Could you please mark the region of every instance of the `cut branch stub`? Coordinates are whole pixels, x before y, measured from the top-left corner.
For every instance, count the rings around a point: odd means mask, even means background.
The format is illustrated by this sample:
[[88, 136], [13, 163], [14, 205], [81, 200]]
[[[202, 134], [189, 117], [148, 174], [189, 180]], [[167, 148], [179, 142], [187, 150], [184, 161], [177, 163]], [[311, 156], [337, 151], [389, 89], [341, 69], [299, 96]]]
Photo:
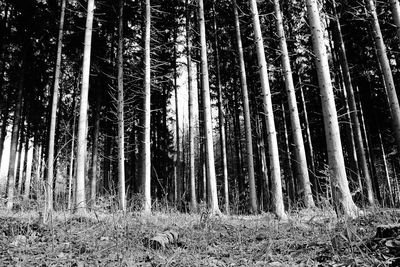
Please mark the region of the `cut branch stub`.
[[179, 236], [178, 232], [171, 230], [169, 230], [162, 233], [159, 233], [150, 239], [145, 239], [144, 241], [144, 245], [151, 248], [156, 249], [165, 249], [168, 245], [172, 244], [176, 244], [178, 242]]

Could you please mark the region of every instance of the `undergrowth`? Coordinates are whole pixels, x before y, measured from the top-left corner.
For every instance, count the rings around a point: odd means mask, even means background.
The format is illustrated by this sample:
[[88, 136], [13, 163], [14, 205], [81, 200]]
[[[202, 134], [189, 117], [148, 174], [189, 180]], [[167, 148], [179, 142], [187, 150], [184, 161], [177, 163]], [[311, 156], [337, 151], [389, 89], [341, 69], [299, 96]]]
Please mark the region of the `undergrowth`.
[[[108, 208], [98, 206], [83, 216], [72, 215], [69, 211], [54, 212], [45, 225], [41, 222], [38, 210], [32, 211], [25, 207], [12, 212], [0, 207], [0, 265], [11, 266], [388, 266], [393, 265], [394, 259], [389, 257], [381, 250], [372, 247], [371, 242], [374, 237], [377, 225], [397, 222], [400, 212], [396, 210], [370, 209], [355, 220], [338, 220], [330, 209], [298, 210], [290, 210], [289, 221], [281, 222], [269, 213], [251, 216], [210, 216], [204, 212], [193, 214], [180, 213], [173, 208], [156, 211], [147, 215], [135, 210], [123, 213]], [[168, 230], [173, 230], [179, 233], [179, 240], [163, 249], [154, 249], [147, 246], [143, 241]]]

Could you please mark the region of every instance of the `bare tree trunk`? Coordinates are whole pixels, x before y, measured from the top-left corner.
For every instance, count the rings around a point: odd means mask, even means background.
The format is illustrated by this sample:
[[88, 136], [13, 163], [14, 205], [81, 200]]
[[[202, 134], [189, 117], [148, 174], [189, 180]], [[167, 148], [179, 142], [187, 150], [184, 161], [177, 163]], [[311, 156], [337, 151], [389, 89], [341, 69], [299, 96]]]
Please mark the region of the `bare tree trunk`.
[[195, 91], [192, 84], [192, 72], [191, 47], [191, 43], [190, 36], [191, 38], [190, 21], [190, 17], [189, 0], [186, 0], [185, 4], [186, 8], [186, 49], [188, 81], [189, 107], [189, 167], [190, 185], [190, 189], [191, 211], [196, 211], [197, 209], [196, 189], [195, 172], [195, 136], [194, 132], [195, 126], [195, 112], [194, 107]]
[[357, 216], [358, 209], [352, 199], [347, 180], [344, 160], [341, 141], [336, 109], [334, 100], [334, 96], [329, 69], [328, 59], [324, 42], [323, 32], [320, 19], [318, 6], [316, 0], [306, 0], [310, 26], [312, 35], [314, 51], [316, 59], [315, 63], [316, 65], [322, 102], [327, 147], [333, 197], [336, 210], [339, 215], [353, 217]]
[[85, 181], [86, 173], [87, 138], [87, 124], [88, 100], [90, 69], [92, 34], [94, 11], [94, 0], [88, 0], [87, 11], [87, 15], [85, 33], [84, 52], [83, 59], [82, 82], [79, 117], [77, 143], [77, 158], [76, 165], [77, 163], [76, 180], [76, 192], [75, 196], [76, 198], [75, 204], [77, 213], [86, 213]]
[[[380, 130], [378, 130], [379, 143], [382, 155], [383, 165], [384, 165], [384, 169], [386, 184], [389, 194], [389, 200], [392, 208], [393, 206], [394, 208], [394, 204], [393, 200], [394, 196], [393, 194], [392, 187], [390, 179], [387, 161], [386, 154], [385, 150], [383, 145], [382, 138]], [[382, 198], [385, 199], [385, 198], [386, 197]]]
[[391, 114], [392, 118], [392, 123], [393, 129], [396, 139], [397, 146], [400, 147], [400, 108], [398, 99], [393, 78], [392, 72], [388, 58], [386, 52], [386, 48], [384, 43], [382, 34], [379, 23], [375, 5], [373, 0], [366, 0], [369, 13], [370, 13], [374, 40], [378, 56], [382, 71], [384, 81], [387, 89], [387, 93], [389, 101]]
[[17, 90], [16, 102], [14, 112], [14, 117], [12, 131], [10, 149], [10, 156], [8, 173], [7, 194], [7, 209], [11, 210], [13, 208], [15, 188], [15, 171], [16, 157], [18, 145], [18, 139], [21, 117], [23, 102], [23, 95], [25, 79], [27, 61], [26, 63], [27, 51], [26, 42], [23, 46], [23, 53], [22, 72], [20, 76], [19, 84]]
[[[225, 119], [223, 103], [222, 90], [220, 67], [219, 51], [218, 32], [216, 16], [215, 4], [215, 0], [213, 0], [213, 17], [214, 39], [214, 53], [215, 57], [214, 58], [215, 62], [217, 85], [218, 110], [219, 120], [219, 127], [220, 139], [222, 168], [223, 174], [224, 196], [225, 201], [224, 205], [226, 213], [229, 214], [229, 195], [228, 174], [227, 161], [226, 142]], [[253, 176], [253, 184], [254, 182], [254, 174]]]
[[275, 14], [277, 27], [278, 37], [280, 41], [280, 45], [282, 62], [282, 66], [285, 78], [286, 91], [288, 100], [291, 126], [294, 144], [294, 151], [297, 173], [297, 179], [300, 183], [300, 188], [302, 192], [304, 201], [306, 208], [310, 208], [315, 206], [311, 190], [307, 161], [305, 151], [304, 142], [302, 134], [295, 92], [294, 85], [290, 63], [289, 54], [286, 41], [282, 16], [280, 8], [279, 0], [274, 0]]
[[119, 0], [119, 20], [118, 53], [118, 98], [117, 102], [118, 126], [118, 180], [119, 208], [125, 212], [126, 210], [126, 203], [125, 180], [125, 141], [124, 135], [125, 131], [124, 126], [124, 83], [123, 78], [124, 74], [123, 63], [123, 25], [124, 27], [123, 18], [123, 12], [124, 0]]
[[[285, 107], [284, 103], [281, 104], [283, 125], [284, 131], [285, 144], [286, 152], [285, 150], [286, 158], [285, 156], [286, 161], [284, 173], [286, 173], [285, 177], [285, 181], [289, 199], [288, 200], [289, 205], [295, 203], [296, 199], [296, 187], [294, 179], [292, 164], [292, 160], [291, 156], [290, 147], [289, 136], [288, 131], [286, 114]], [[301, 192], [301, 187], [300, 190]]]
[[55, 152], [55, 137], [57, 116], [57, 112], [59, 92], [61, 66], [62, 46], [63, 33], [65, 10], [66, 4], [66, 0], [62, 0], [61, 5], [61, 11], [59, 27], [57, 45], [56, 63], [55, 68], [53, 88], [53, 92], [51, 112], [50, 127], [49, 134], [48, 155], [47, 170], [46, 203], [46, 208], [47, 212], [52, 212], [54, 203], [53, 202], [54, 189], [53, 186], [54, 174]]
[[400, 5], [398, 0], [390, 0], [392, 12], [393, 19], [395, 23], [397, 32], [397, 37], [399, 40], [400, 42]]
[[246, 72], [243, 51], [243, 47], [242, 43], [240, 26], [239, 17], [236, 0], [232, 0], [233, 6], [235, 25], [236, 38], [237, 46], [237, 50], [239, 58], [241, 88], [243, 99], [243, 109], [245, 128], [245, 135], [247, 151], [247, 166], [249, 179], [250, 193], [250, 203], [252, 212], [257, 212], [257, 201], [255, 184], [254, 161], [254, 156], [253, 149], [251, 120], [249, 102], [249, 101]]
[[200, 36], [201, 56], [202, 82], [204, 118], [204, 122], [206, 155], [206, 162], [207, 160], [206, 169], [208, 182], [209, 192], [210, 193], [208, 197], [209, 201], [208, 205], [211, 213], [220, 214], [218, 202], [217, 189], [215, 169], [214, 151], [212, 121], [211, 110], [208, 67], [207, 52], [206, 34], [204, 12], [204, 7], [203, 0], [198, 0], [199, 6], [199, 16]]
[[140, 176], [142, 180], [142, 191], [144, 198], [144, 212], [149, 213], [151, 210], [151, 166], [150, 133], [151, 135], [150, 129], [151, 119], [150, 121], [151, 111], [151, 104], [150, 100], [151, 96], [151, 83], [150, 46], [150, 37], [151, 15], [151, 11], [150, 0], [145, 0], [145, 25], [144, 44], [145, 42], [144, 51], [144, 64], [145, 72], [143, 94], [144, 99], [143, 104], [143, 112], [142, 123], [143, 131], [141, 147], [140, 151], [141, 155], [141, 164], [140, 168], [141, 172]]
[[263, 42], [256, 0], [250, 0], [251, 11], [257, 51], [258, 63], [260, 71], [260, 75], [263, 99], [264, 112], [266, 116], [268, 136], [269, 159], [270, 159], [272, 197], [273, 207], [275, 213], [279, 219], [286, 220], [287, 216], [284, 209], [282, 189], [281, 174], [279, 160], [279, 153], [273, 112], [271, 95], [268, 77], [268, 72], [266, 62]]

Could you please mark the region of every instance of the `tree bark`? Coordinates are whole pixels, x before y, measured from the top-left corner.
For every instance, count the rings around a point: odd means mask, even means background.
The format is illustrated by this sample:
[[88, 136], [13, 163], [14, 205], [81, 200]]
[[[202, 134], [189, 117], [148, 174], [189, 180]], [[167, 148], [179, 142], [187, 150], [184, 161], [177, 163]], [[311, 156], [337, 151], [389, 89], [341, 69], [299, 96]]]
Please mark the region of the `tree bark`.
[[297, 179], [300, 183], [300, 187], [302, 192], [305, 207], [310, 208], [315, 206], [311, 190], [310, 181], [304, 144], [298, 110], [292, 73], [284, 29], [283, 20], [280, 8], [279, 0], [274, 0], [274, 4], [278, 36], [280, 43], [282, 64], [285, 80], [286, 90], [288, 101], [291, 126], [294, 144], [294, 151], [297, 173]]
[[[215, 0], [213, 0], [213, 19], [214, 41], [214, 58], [216, 71], [217, 87], [218, 108], [219, 124], [220, 141], [221, 157], [222, 168], [223, 174], [224, 197], [225, 203], [224, 201], [225, 212], [229, 215], [229, 192], [228, 175], [227, 160], [226, 141], [225, 118], [225, 114], [223, 104], [222, 88], [221, 79], [220, 67], [219, 50], [218, 32], [216, 15], [215, 4]], [[253, 176], [253, 184], [254, 182], [254, 174]], [[252, 208], [256, 208], [256, 206]], [[249, 198], [252, 199], [252, 197]]]
[[206, 165], [206, 169], [209, 191], [208, 201], [209, 208], [211, 213], [219, 214], [221, 213], [219, 209], [217, 191], [215, 168], [213, 135], [210, 98], [208, 65], [207, 54], [206, 31], [205, 25], [204, 10], [204, 5], [203, 0], [198, 0], [199, 6], [198, 12], [199, 14], [200, 38], [201, 61], [202, 77], [202, 92], [203, 98], [204, 120], [205, 141], [206, 159], [207, 163]]
[[145, 18], [144, 47], [144, 64], [145, 72], [143, 88], [143, 112], [142, 121], [143, 133], [141, 142], [141, 147], [140, 151], [141, 155], [141, 164], [140, 169], [141, 173], [140, 175], [142, 182], [141, 186], [144, 199], [144, 204], [143, 208], [145, 213], [149, 213], [151, 210], [151, 158], [150, 139], [151, 131], [150, 133], [151, 101], [151, 76], [150, 53], [150, 37], [151, 15], [151, 11], [150, 0], [145, 0]]
[[391, 114], [392, 118], [392, 123], [393, 129], [396, 139], [396, 143], [399, 148], [400, 146], [400, 108], [398, 99], [393, 78], [392, 72], [388, 58], [386, 52], [386, 48], [384, 43], [382, 34], [379, 23], [375, 5], [373, 0], [366, 0], [368, 10], [370, 14], [374, 40], [378, 56], [378, 59], [381, 66], [384, 81], [387, 89], [387, 93], [389, 101]]
[[194, 102], [195, 98], [195, 91], [192, 84], [192, 71], [191, 48], [191, 43], [190, 36], [191, 38], [190, 21], [190, 17], [189, 0], [186, 0], [185, 4], [186, 8], [186, 49], [188, 81], [189, 107], [189, 162], [190, 196], [190, 208], [193, 212], [197, 210], [196, 188], [195, 173], [195, 133], [194, 135], [195, 123], [196, 123], [195, 118]]
[[392, 13], [393, 18], [396, 28], [397, 37], [399, 42], [400, 42], [400, 5], [398, 0], [390, 0]]
[[83, 59], [82, 82], [80, 101], [80, 105], [78, 126], [77, 147], [77, 155], [76, 192], [75, 197], [76, 199], [75, 204], [77, 213], [86, 213], [86, 207], [85, 186], [86, 168], [87, 144], [87, 124], [88, 100], [90, 69], [91, 52], [92, 34], [94, 11], [94, 0], [88, 0], [87, 11], [87, 15], [85, 33], [84, 50]]
[[259, 66], [263, 101], [263, 106], [267, 124], [269, 156], [270, 162], [272, 196], [273, 208], [275, 213], [279, 219], [286, 220], [287, 216], [284, 209], [282, 189], [281, 174], [279, 160], [279, 153], [275, 126], [270, 88], [268, 78], [268, 72], [266, 62], [263, 42], [256, 0], [250, 0], [251, 13], [253, 24], [258, 61]]
[[341, 141], [336, 109], [334, 100], [334, 96], [329, 69], [328, 59], [324, 43], [323, 30], [321, 24], [317, 2], [316, 0], [307, 0], [307, 10], [312, 36], [314, 51], [316, 57], [315, 61], [320, 89], [322, 104], [327, 147], [333, 198], [335, 207], [337, 214], [356, 218], [358, 210], [352, 199], [347, 180], [344, 160]]
[[252, 136], [251, 118], [249, 102], [248, 90], [246, 72], [243, 50], [238, 10], [236, 0], [231, 1], [233, 5], [236, 40], [237, 50], [239, 58], [240, 76], [241, 86], [241, 90], [243, 98], [243, 109], [245, 128], [245, 134], [247, 153], [247, 166], [249, 179], [250, 195], [250, 203], [252, 212], [257, 212], [257, 200], [255, 184], [254, 162], [254, 158]]
[[62, 46], [63, 33], [65, 12], [66, 0], [62, 0], [61, 5], [61, 12], [58, 33], [57, 47], [56, 62], [54, 74], [53, 92], [51, 112], [50, 125], [49, 135], [48, 154], [47, 170], [46, 199], [46, 208], [47, 212], [52, 212], [54, 203], [53, 202], [53, 198], [54, 190], [53, 186], [54, 174], [55, 152], [55, 137], [57, 116], [57, 112], [59, 92], [60, 76], [61, 68]]
[[124, 75], [123, 62], [123, 25], [124, 27], [123, 18], [123, 14], [124, 0], [119, 0], [119, 12], [118, 45], [118, 84], [117, 117], [118, 115], [118, 183], [119, 207], [122, 211], [126, 212], [126, 203], [125, 180], [125, 141], [124, 133], [125, 135], [124, 120], [124, 83], [123, 79]]

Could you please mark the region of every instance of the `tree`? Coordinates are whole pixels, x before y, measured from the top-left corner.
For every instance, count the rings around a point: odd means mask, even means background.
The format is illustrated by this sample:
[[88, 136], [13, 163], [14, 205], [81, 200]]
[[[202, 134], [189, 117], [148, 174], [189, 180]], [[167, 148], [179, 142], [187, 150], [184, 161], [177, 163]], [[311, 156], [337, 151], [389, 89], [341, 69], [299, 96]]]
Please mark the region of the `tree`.
[[400, 41], [400, 5], [398, 0], [390, 0], [392, 12], [393, 19], [395, 23], [396, 26], [396, 30], [398, 41]]
[[274, 0], [277, 32], [280, 43], [282, 66], [285, 79], [286, 90], [288, 101], [292, 134], [294, 142], [294, 149], [295, 161], [297, 165], [297, 179], [300, 183], [301, 190], [303, 193], [304, 203], [307, 208], [314, 207], [315, 205], [312, 195], [305, 151], [304, 142], [302, 134], [296, 98], [294, 85], [290, 63], [289, 54], [286, 42], [283, 23], [282, 14], [281, 15], [279, 0]]
[[150, 103], [151, 96], [151, 76], [150, 53], [150, 38], [151, 16], [151, 11], [150, 0], [145, 0], [145, 21], [144, 44], [144, 70], [143, 99], [143, 110], [142, 123], [143, 131], [142, 138], [139, 151], [141, 154], [141, 164], [140, 168], [141, 172], [140, 175], [142, 182], [142, 191], [144, 198], [144, 212], [149, 213], [151, 210], [151, 154], [150, 147], [150, 130], [151, 102]]
[[237, 52], [239, 57], [239, 61], [241, 88], [243, 99], [243, 108], [245, 128], [245, 134], [247, 153], [247, 164], [250, 188], [250, 201], [251, 207], [253, 212], [257, 212], [257, 201], [255, 185], [254, 162], [252, 135], [251, 118], [249, 102], [248, 90], [246, 72], [241, 35], [239, 17], [236, 0], [232, 0], [234, 15], [235, 30], [236, 38]]
[[[225, 119], [223, 103], [222, 89], [220, 67], [219, 51], [218, 32], [215, 5], [215, 0], [213, 0], [213, 17], [214, 39], [214, 52], [215, 56], [214, 56], [216, 72], [218, 105], [219, 127], [220, 138], [221, 156], [223, 177], [224, 191], [224, 196], [225, 202], [224, 204], [226, 213], [229, 214], [229, 193], [228, 176], [227, 159], [226, 140], [225, 123]], [[256, 206], [252, 208], [256, 211]], [[254, 181], [254, 174], [253, 179]]]
[[327, 54], [324, 42], [323, 32], [318, 9], [317, 0], [307, 0], [307, 12], [312, 36], [313, 48], [315, 55], [315, 61], [319, 84], [322, 103], [323, 115], [327, 148], [333, 199], [336, 211], [340, 215], [356, 217], [358, 209], [354, 203], [351, 196], [346, 175], [345, 166], [340, 135], [332, 85], [330, 74]]
[[220, 214], [218, 203], [217, 189], [215, 169], [215, 165], [213, 143], [213, 134], [211, 112], [210, 94], [209, 87], [209, 77], [208, 68], [207, 51], [206, 34], [204, 12], [204, 5], [203, 0], [198, 0], [199, 7], [198, 8], [199, 23], [200, 29], [200, 44], [201, 60], [202, 82], [202, 94], [203, 102], [204, 122], [205, 140], [206, 162], [206, 171], [209, 190], [209, 197], [208, 202], [209, 208], [211, 213]]
[[87, 124], [88, 100], [90, 68], [92, 36], [92, 32], [94, 13], [94, 0], [88, 0], [85, 33], [83, 61], [82, 74], [82, 81], [80, 99], [79, 119], [78, 124], [77, 147], [77, 158], [76, 162], [77, 166], [76, 175], [76, 199], [75, 203], [77, 212], [82, 213], [86, 212], [85, 182], [86, 172], [87, 141], [86, 139], [87, 133]]
[[368, 201], [370, 205], [374, 205], [374, 197], [371, 178], [367, 162], [367, 159], [364, 146], [358, 114], [354, 93], [350, 71], [348, 64], [346, 52], [342, 35], [340, 22], [337, 13], [336, 8], [336, 4], [335, 0], [332, 1], [333, 6], [335, 30], [334, 34], [334, 38], [339, 55], [339, 59], [343, 76], [346, 92], [348, 100], [349, 110], [352, 127], [354, 131], [354, 139], [357, 158], [359, 162], [360, 168], [366, 184]]
[[386, 52], [386, 48], [384, 43], [382, 34], [379, 23], [375, 5], [373, 0], [366, 0], [372, 26], [372, 31], [379, 62], [381, 67], [382, 74], [387, 91], [392, 119], [392, 125], [393, 129], [396, 139], [397, 147], [400, 148], [400, 108], [398, 99], [396, 91], [391, 68]]
[[250, 5], [254, 31], [254, 35], [258, 61], [261, 84], [263, 103], [263, 107], [266, 118], [267, 128], [268, 133], [267, 138], [269, 153], [270, 167], [271, 177], [272, 201], [273, 209], [278, 218], [285, 221], [287, 217], [284, 210], [281, 175], [279, 160], [278, 142], [277, 142], [275, 125], [273, 112], [271, 95], [268, 77], [268, 73], [265, 56], [264, 48], [258, 11], [256, 0], [250, 0]]
[[187, 62], [188, 84], [188, 91], [189, 99], [188, 103], [189, 109], [189, 162], [190, 196], [191, 210], [194, 211], [197, 209], [196, 191], [195, 170], [195, 136], [194, 132], [195, 126], [195, 112], [194, 107], [195, 91], [192, 84], [192, 71], [191, 48], [191, 43], [190, 36], [191, 38], [190, 23], [190, 17], [189, 0], [186, 0], [185, 4], [186, 8], [186, 52]]
[[119, 206], [121, 210], [126, 211], [125, 181], [125, 160], [124, 137], [125, 130], [124, 127], [124, 84], [123, 77], [124, 79], [123, 60], [123, 28], [124, 24], [123, 15], [124, 0], [119, 0], [119, 8], [118, 49], [118, 96], [117, 105], [118, 127], [118, 182]]
[[47, 172], [46, 201], [47, 199], [46, 206], [47, 212], [52, 212], [53, 208], [53, 198], [54, 190], [53, 186], [54, 174], [54, 164], [56, 160], [55, 155], [55, 137], [57, 116], [57, 112], [59, 92], [60, 77], [61, 67], [62, 45], [64, 22], [65, 11], [66, 5], [66, 0], [62, 0], [61, 5], [61, 12], [59, 25], [57, 45], [56, 63], [55, 68], [53, 90], [52, 103], [50, 124], [49, 137], [48, 151]]

